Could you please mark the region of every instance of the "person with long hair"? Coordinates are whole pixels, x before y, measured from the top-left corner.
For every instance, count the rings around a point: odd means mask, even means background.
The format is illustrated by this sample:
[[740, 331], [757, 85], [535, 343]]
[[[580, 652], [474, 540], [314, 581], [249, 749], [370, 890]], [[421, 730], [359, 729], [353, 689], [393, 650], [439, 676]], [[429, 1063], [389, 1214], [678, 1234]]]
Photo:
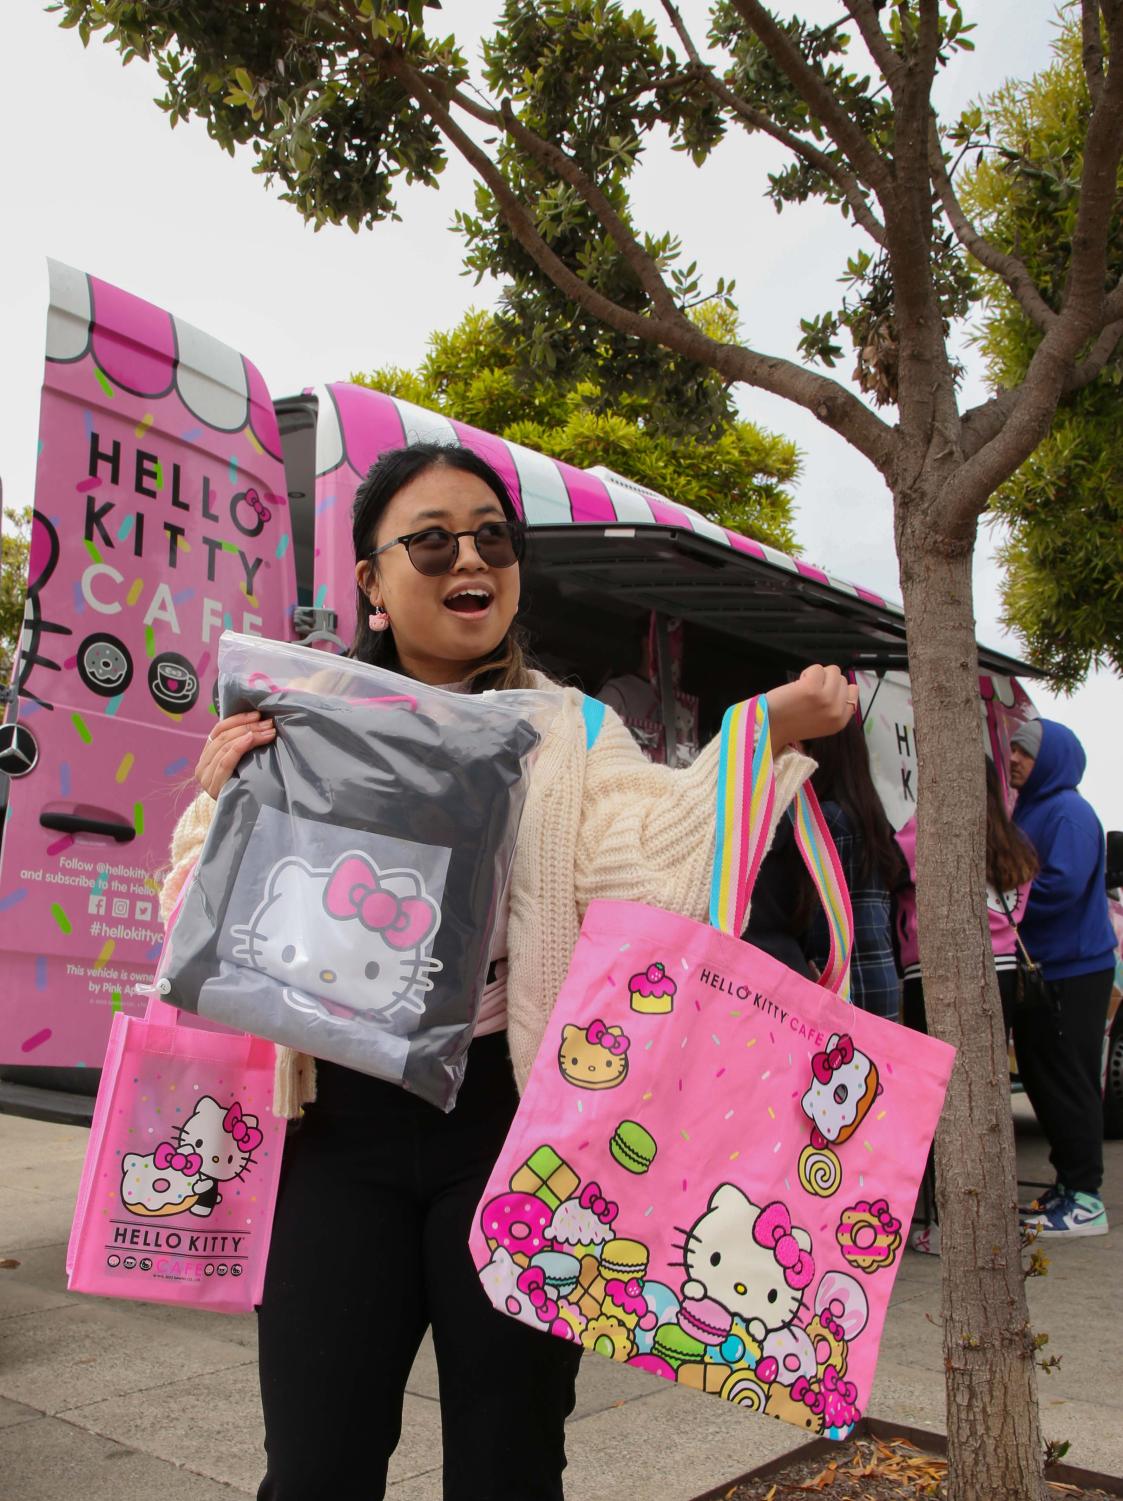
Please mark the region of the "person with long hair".
[[[986, 898], [990, 940], [999, 989], [1005, 1035], [1009, 1035], [1013, 1017], [1017, 978], [1018, 926], [1025, 911], [1032, 880], [1039, 866], [1034, 848], [1011, 819], [1002, 783], [993, 761], [986, 757]], [[917, 933], [915, 890], [916, 867], [916, 823], [914, 817], [897, 834], [896, 838], [908, 865], [908, 883], [897, 892], [896, 909], [897, 938], [904, 979], [902, 1020], [914, 1030], [928, 1032]], [[910, 1237], [911, 1248], [925, 1254], [939, 1254], [939, 1229], [934, 1186], [934, 1164], [930, 1154], [921, 1196], [919, 1220]]]
[[[873, 782], [863, 730], [853, 719], [839, 734], [805, 741], [801, 749], [818, 763], [811, 780], [838, 853], [850, 896], [853, 919], [853, 947], [851, 965], [851, 1000], [859, 1008], [896, 1021], [900, 1006], [900, 981], [893, 949], [891, 895], [906, 875], [903, 859]], [[785, 818], [759, 872], [744, 938], [809, 979], [823, 972], [829, 959], [829, 931], [817, 895], [796, 848], [791, 820]]]
[[[359, 621], [351, 654], [423, 682], [464, 692], [527, 687], [557, 690], [558, 711], [533, 764], [510, 878], [508, 907], [491, 942], [491, 964], [458, 1101], [449, 1115], [388, 1083], [278, 1047], [274, 1109], [300, 1121], [287, 1143], [259, 1324], [259, 1358], [267, 1463], [258, 1501], [372, 1501], [384, 1495], [388, 1461], [400, 1437], [405, 1384], [424, 1331], [432, 1328], [440, 1386], [445, 1501], [555, 1501], [562, 1496], [565, 1419], [572, 1409], [579, 1347], [543, 1335], [492, 1310], [467, 1250], [473, 1214], [503, 1142], [571, 958], [584, 909], [595, 897], [647, 901], [704, 921], [708, 911], [718, 759], [716, 741], [685, 771], [649, 765], [619, 717], [534, 671], [527, 662], [517, 623], [525, 532], [501, 477], [470, 449], [420, 444], [384, 453], [357, 489], [352, 520]], [[776, 819], [812, 768], [788, 743], [831, 734], [850, 720], [854, 697], [836, 668], [813, 667], [768, 695], [776, 759]], [[213, 728], [195, 772], [203, 791], [177, 825], [161, 908], [167, 914], [197, 857], [219, 792], [243, 755], [272, 741], [276, 727], [252, 712], [223, 719]]]

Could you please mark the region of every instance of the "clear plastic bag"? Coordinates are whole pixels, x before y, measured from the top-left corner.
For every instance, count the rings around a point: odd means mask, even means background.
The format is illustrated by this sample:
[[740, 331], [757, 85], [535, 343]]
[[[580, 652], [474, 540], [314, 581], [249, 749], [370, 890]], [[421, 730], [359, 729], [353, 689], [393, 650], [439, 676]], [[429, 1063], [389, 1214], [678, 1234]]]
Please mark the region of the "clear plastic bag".
[[474, 695], [428, 687], [382, 668], [316, 655], [306, 648], [225, 632], [219, 646], [221, 715], [256, 709], [275, 720], [275, 742], [247, 754], [222, 792], [203, 850], [169, 936], [158, 982], [160, 993], [174, 1006], [401, 1085], [447, 1111], [453, 1107], [488, 970], [491, 940], [504, 895], [525, 795], [528, 764], [559, 705], [558, 693], [524, 689]]

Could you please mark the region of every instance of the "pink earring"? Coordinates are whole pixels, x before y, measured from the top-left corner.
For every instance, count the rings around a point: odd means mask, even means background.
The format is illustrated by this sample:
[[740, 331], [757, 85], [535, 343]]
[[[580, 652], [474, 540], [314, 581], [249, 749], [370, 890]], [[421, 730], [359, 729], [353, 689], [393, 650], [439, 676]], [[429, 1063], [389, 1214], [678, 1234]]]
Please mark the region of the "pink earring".
[[368, 624], [371, 632], [382, 632], [390, 628], [390, 619], [384, 608], [376, 606], [368, 617]]

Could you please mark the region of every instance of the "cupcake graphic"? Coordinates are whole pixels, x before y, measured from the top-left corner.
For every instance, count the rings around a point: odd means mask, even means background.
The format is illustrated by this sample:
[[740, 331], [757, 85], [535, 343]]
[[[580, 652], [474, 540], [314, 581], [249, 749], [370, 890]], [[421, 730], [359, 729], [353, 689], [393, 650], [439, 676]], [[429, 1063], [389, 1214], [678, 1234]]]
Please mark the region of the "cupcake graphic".
[[597, 1182], [588, 1182], [578, 1197], [571, 1198], [562, 1203], [555, 1212], [549, 1228], [549, 1238], [559, 1248], [578, 1257], [590, 1255], [598, 1258], [604, 1244], [614, 1237], [612, 1226], [618, 1212], [618, 1206], [603, 1196]]
[[661, 1015], [671, 1013], [677, 989], [675, 982], [667, 975], [663, 964], [655, 962], [651, 964], [643, 971], [632, 976], [629, 982], [631, 1006], [634, 1011], [646, 1014]]

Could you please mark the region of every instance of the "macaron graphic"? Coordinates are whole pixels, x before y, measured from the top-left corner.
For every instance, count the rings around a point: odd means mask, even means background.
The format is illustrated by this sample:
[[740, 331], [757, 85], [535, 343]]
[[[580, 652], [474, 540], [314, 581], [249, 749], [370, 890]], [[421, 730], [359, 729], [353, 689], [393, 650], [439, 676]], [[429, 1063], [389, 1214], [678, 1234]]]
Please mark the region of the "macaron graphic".
[[641, 1125], [635, 1121], [623, 1120], [617, 1127], [610, 1140], [609, 1149], [612, 1156], [617, 1163], [631, 1173], [643, 1174], [650, 1168], [657, 1152], [657, 1145], [652, 1135]]

